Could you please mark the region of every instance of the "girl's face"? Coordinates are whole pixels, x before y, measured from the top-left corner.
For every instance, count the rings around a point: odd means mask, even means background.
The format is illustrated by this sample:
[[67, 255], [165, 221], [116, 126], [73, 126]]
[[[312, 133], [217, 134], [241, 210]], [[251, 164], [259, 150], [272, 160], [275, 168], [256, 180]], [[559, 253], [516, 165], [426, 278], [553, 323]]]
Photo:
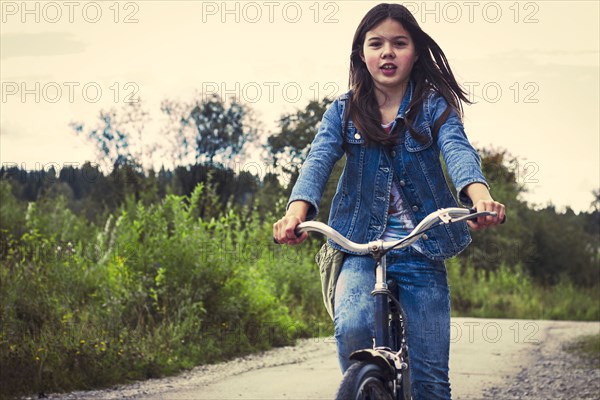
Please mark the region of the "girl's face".
[[372, 77], [376, 87], [386, 92], [392, 91], [396, 89], [400, 90], [404, 90], [409, 79], [412, 68], [418, 58], [413, 41], [410, 35], [398, 21], [388, 18], [366, 33], [365, 39], [362, 50], [361, 58], [365, 63], [369, 72]]

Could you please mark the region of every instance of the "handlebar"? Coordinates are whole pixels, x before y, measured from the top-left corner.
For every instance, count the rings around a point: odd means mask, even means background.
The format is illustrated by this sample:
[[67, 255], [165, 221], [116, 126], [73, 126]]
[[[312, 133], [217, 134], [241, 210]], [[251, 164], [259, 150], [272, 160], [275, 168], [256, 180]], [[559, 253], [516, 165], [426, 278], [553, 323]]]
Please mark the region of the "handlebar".
[[359, 244], [349, 240], [329, 226], [323, 223], [315, 221], [304, 222], [298, 225], [296, 229], [296, 234], [299, 235], [302, 233], [311, 231], [321, 233], [329, 238], [346, 250], [358, 253], [365, 253], [386, 252], [395, 248], [403, 248], [408, 246], [416, 241], [427, 231], [435, 227], [443, 225], [476, 218], [484, 216], [496, 216], [497, 213], [488, 211], [478, 212], [474, 209], [460, 208], [445, 208], [434, 212], [425, 217], [406, 237], [396, 241], [386, 241], [378, 240], [363, 244]]

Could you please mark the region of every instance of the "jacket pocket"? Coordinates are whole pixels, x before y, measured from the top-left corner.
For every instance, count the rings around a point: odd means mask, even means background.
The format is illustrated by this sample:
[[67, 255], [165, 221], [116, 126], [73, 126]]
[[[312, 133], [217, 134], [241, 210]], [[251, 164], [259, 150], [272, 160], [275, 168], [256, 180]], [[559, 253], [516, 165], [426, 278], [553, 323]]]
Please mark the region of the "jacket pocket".
[[366, 142], [363, 136], [354, 125], [352, 121], [348, 122], [347, 130], [345, 136], [346, 142], [350, 144], [355, 144], [362, 145]]
[[430, 147], [433, 143], [433, 137], [431, 129], [428, 122], [424, 121], [414, 129], [417, 133], [422, 139], [422, 142], [414, 138], [407, 129], [405, 136], [405, 145], [406, 149], [410, 152], [418, 152], [426, 149]]

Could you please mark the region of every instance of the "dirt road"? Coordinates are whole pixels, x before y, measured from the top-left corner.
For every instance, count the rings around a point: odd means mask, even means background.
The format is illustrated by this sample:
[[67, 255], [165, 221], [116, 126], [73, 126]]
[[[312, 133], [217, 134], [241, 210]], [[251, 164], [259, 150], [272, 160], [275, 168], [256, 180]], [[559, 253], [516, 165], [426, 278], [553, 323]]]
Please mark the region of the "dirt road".
[[[215, 365], [200, 367], [176, 377], [143, 382], [110, 390], [73, 393], [52, 398], [72, 399], [76, 398], [109, 399], [220, 400], [242, 399], [247, 400], [301, 399], [306, 400], [333, 399], [341, 378], [333, 338], [320, 338], [300, 341], [297, 346], [276, 349], [259, 355], [250, 356]], [[554, 353], [558, 354], [561, 345], [581, 335], [600, 333], [600, 322], [539, 321], [456, 318], [452, 320], [450, 375], [454, 399], [507, 398], [501, 396], [502, 388], [510, 386], [523, 370], [536, 365], [542, 354], [551, 358]], [[514, 397], [509, 398], [544, 398], [540, 397]]]

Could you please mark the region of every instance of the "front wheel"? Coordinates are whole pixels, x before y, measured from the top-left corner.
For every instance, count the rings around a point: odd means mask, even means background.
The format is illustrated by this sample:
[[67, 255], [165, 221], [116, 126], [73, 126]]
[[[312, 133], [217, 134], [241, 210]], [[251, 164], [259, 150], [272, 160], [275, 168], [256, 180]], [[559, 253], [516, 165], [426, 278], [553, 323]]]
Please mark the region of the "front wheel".
[[379, 365], [362, 361], [351, 365], [345, 373], [336, 396], [336, 400], [393, 400], [392, 392], [390, 388], [391, 384], [384, 371]]

